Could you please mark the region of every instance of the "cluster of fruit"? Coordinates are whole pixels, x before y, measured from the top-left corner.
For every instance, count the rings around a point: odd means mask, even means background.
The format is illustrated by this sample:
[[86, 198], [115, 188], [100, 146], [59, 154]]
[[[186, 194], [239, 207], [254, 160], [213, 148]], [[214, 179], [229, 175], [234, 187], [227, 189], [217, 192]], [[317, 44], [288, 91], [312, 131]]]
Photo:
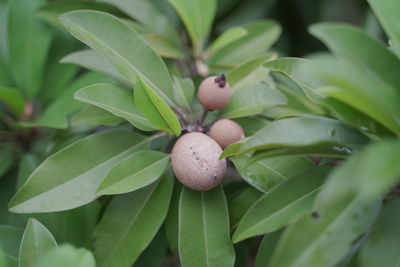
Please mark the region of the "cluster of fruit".
[[[190, 188], [196, 190], [203, 191], [211, 189], [218, 185], [224, 177], [226, 172], [227, 164], [225, 159], [219, 160], [219, 156], [224, 148], [231, 144], [241, 140], [244, 136], [244, 132], [241, 126], [237, 123], [228, 119], [221, 119], [213, 123], [208, 133], [196, 132], [186, 133], [179, 138], [172, 149], [171, 159], [172, 167], [176, 177], [181, 183]], [[203, 80], [199, 87], [198, 94], [199, 102], [208, 110], [220, 110], [229, 104], [231, 96], [231, 89], [223, 74], [220, 76], [211, 76]]]

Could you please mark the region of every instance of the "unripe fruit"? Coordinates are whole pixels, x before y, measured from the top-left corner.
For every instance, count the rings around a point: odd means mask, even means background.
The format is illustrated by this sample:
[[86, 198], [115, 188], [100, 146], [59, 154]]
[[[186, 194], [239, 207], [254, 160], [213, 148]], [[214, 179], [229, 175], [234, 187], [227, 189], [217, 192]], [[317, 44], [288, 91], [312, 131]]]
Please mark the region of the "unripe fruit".
[[202, 133], [195, 132], [182, 135], [175, 144], [172, 150], [171, 157], [171, 164], [175, 175], [180, 182], [191, 189], [202, 191], [208, 190], [218, 185], [222, 180], [226, 172], [226, 159], [218, 160], [222, 150], [216, 142], [208, 136]]
[[231, 144], [236, 142], [239, 141], [244, 138], [244, 132], [242, 128], [239, 124], [234, 121], [227, 119], [222, 119], [217, 121], [212, 125], [212, 126], [209, 132], [209, 136], [219, 144], [223, 149], [230, 145]]
[[226, 80], [224, 75], [219, 76], [211, 76], [203, 80], [199, 87], [198, 97], [200, 102], [203, 106], [209, 110], [219, 110], [223, 109], [227, 105], [228, 105], [230, 100], [231, 94], [231, 89], [229, 85]]

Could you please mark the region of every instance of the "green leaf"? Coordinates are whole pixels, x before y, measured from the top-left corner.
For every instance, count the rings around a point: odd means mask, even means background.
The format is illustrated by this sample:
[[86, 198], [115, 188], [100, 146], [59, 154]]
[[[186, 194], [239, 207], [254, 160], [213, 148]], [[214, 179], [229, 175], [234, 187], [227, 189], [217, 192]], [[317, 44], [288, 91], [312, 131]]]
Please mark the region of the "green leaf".
[[[304, 149], [310, 147], [317, 151], [321, 148], [325, 148], [333, 154], [342, 155], [349, 152], [347, 148], [359, 148], [368, 142], [368, 138], [358, 131], [336, 120], [320, 117], [297, 117], [279, 120], [268, 124], [247, 140], [240, 149], [240, 153], [257, 150], [275, 150], [291, 148]], [[310, 151], [305, 151], [305, 153], [310, 153]]]
[[61, 30], [65, 30], [65, 29], [59, 19], [60, 15], [69, 11], [78, 10], [93, 10], [102, 11], [119, 16], [124, 15], [119, 10], [112, 6], [104, 3], [94, 2], [81, 1], [77, 0], [64, 0], [62, 1], [48, 2], [45, 6], [41, 7], [37, 13], [40, 18], [44, 21], [53, 26]]
[[92, 105], [88, 105], [76, 113], [71, 117], [70, 122], [71, 126], [90, 125], [95, 125], [114, 126], [119, 124], [125, 120], [112, 114], [102, 109]]
[[217, 52], [234, 41], [243, 37], [247, 35], [247, 31], [244, 27], [238, 26], [229, 29], [222, 33], [211, 45], [207, 50], [206, 53], [209, 54], [213, 54]]
[[310, 212], [312, 208], [314, 198], [330, 170], [330, 168], [322, 168], [313, 168], [300, 173], [292, 177], [279, 185], [263, 196], [249, 208], [247, 212], [241, 220], [233, 236], [233, 240], [235, 243], [254, 236], [275, 231], [288, 224], [292, 223], [305, 214]]
[[2, 250], [5, 256], [6, 262], [9, 264], [5, 266], [16, 267], [18, 266], [18, 257], [20, 242], [22, 237], [23, 231], [20, 229], [12, 226], [6, 225], [0, 225], [0, 250]]
[[24, 98], [23, 97], [19, 91], [15, 89], [9, 88], [0, 87], [0, 103], [2, 102], [7, 105], [10, 109], [15, 115], [17, 117], [21, 114], [24, 108], [25, 104]]
[[345, 199], [321, 210], [317, 210], [314, 214], [314, 216], [306, 215], [295, 223], [287, 228], [281, 237], [277, 247], [271, 260], [268, 266], [275, 267], [284, 267], [289, 266], [293, 267], [302, 266], [332, 266], [343, 258], [352, 246], [353, 241], [366, 231], [367, 231], [375, 219], [379, 211], [380, 201], [366, 202], [351, 198]]
[[94, 253], [99, 266], [131, 266], [136, 260], [140, 254], [149, 244], [156, 234], [166, 216], [168, 209], [173, 187], [173, 177], [170, 171], [166, 176], [157, 183], [127, 194], [119, 195], [113, 198], [106, 210], [102, 219], [98, 225], [94, 233], [95, 241], [94, 245], [95, 249]]
[[368, 2], [384, 29], [389, 38], [397, 49], [400, 49], [400, 27], [398, 23], [398, 14], [397, 12], [400, 8], [400, 4], [398, 1], [394, 0], [378, 1], [380, 0], [368, 0]]
[[144, 0], [102, 0], [102, 1], [113, 5], [117, 7], [122, 11], [128, 15], [148, 28], [152, 32], [156, 33], [158, 35], [163, 36], [169, 39], [175, 43], [179, 43], [179, 37], [176, 31], [174, 26], [166, 14], [160, 10], [157, 6], [157, 2]]
[[178, 105], [188, 108], [189, 108], [194, 98], [195, 90], [194, 84], [192, 80], [189, 78], [182, 78], [174, 76], [174, 83], [173, 87], [174, 91], [174, 98]]
[[[347, 61], [359, 67], [366, 69], [369, 73], [374, 74], [375, 78], [378, 78], [387, 83], [395, 87], [398, 87], [400, 83], [400, 77], [396, 70], [400, 69], [400, 60], [382, 43], [358, 28], [353, 26], [341, 23], [319, 23], [310, 27], [310, 32], [316, 37], [323, 41], [333, 53], [340, 56]], [[374, 54], [374, 58], [370, 56]], [[400, 89], [398, 91], [400, 94]]]
[[320, 96], [317, 93], [313, 91], [313, 88], [317, 87], [321, 84], [316, 84], [315, 79], [312, 74], [312, 72], [306, 72], [303, 66], [310, 61], [305, 59], [299, 58], [283, 57], [266, 63], [265, 65], [270, 71], [276, 72], [285, 76], [291, 79], [295, 84], [299, 85], [302, 90], [304, 91], [304, 95], [308, 97], [312, 101], [319, 104], [319, 100]]
[[135, 103], [132, 92], [130, 91], [115, 85], [103, 83], [91, 85], [81, 89], [74, 94], [74, 98], [78, 100], [101, 108], [117, 116], [125, 119], [133, 125], [141, 130], [150, 131], [154, 129], [149, 121], [143, 115], [135, 105]]
[[[248, 80], [246, 79], [250, 76], [254, 75], [255, 71], [263, 65], [267, 61], [272, 59], [274, 55], [272, 54], [267, 54], [258, 57], [254, 59], [247, 61], [228, 72], [226, 76], [229, 83], [232, 88], [235, 89], [236, 87], [239, 88], [246, 86], [248, 84], [243, 85], [243, 81]], [[254, 83], [254, 79], [250, 79], [248, 86]]]
[[152, 138], [146, 138], [143, 136], [132, 132], [124, 131], [110, 131], [89, 136], [78, 141], [57, 152], [44, 161], [32, 174], [9, 203], [10, 212], [23, 213], [45, 212], [66, 210], [81, 206], [92, 201], [97, 197], [95, 192], [102, 179], [107, 171], [118, 162], [130, 155], [133, 151], [147, 147], [148, 143]]
[[30, 0], [10, 0], [8, 22], [8, 44], [10, 59], [10, 63], [11, 73], [18, 87], [23, 90], [26, 96], [31, 98], [37, 95], [42, 85], [42, 79], [43, 69], [51, 39], [51, 35], [49, 29], [38, 20], [35, 14], [37, 10], [45, 1], [41, 0], [32, 1]]
[[168, 248], [166, 239], [163, 231], [161, 230], [160, 229], [154, 238], [148, 246], [139, 257], [136, 261], [133, 267], [141, 267], [145, 266], [152, 267], [160, 266], [164, 260], [167, 256], [167, 252]]
[[134, 94], [135, 102], [138, 108], [148, 119], [152, 123], [158, 128], [170, 134], [174, 135], [179, 136], [181, 132], [181, 126], [179, 121], [176, 115], [168, 105], [168, 104], [164, 102], [162, 98], [155, 93], [142, 78], [143, 77], [138, 77], [135, 83]]
[[0, 170], [0, 178], [7, 172], [13, 163], [13, 153], [11, 145], [10, 145], [7, 143], [0, 143], [0, 163], [1, 161]]
[[100, 74], [89, 72], [81, 76], [66, 88], [64, 89], [62, 94], [49, 105], [36, 121], [32, 122], [20, 122], [19, 125], [26, 127], [40, 126], [64, 129], [68, 127], [68, 116], [74, 112], [78, 110], [84, 106], [84, 104], [78, 101], [74, 100], [73, 96], [76, 91], [81, 88], [87, 86], [96, 82], [107, 82], [111, 80]]
[[133, 154], [132, 155], [116, 164], [105, 176], [97, 190], [97, 195], [109, 195], [127, 193], [141, 188], [153, 183], [163, 174], [169, 163], [169, 155], [161, 152], [148, 150], [140, 151]]
[[232, 67], [232, 66], [243, 63], [264, 52], [277, 40], [281, 32], [281, 28], [276, 21], [269, 20], [259, 20], [261, 21], [252, 22], [244, 26], [248, 34], [224, 47], [214, 55], [207, 59], [207, 63], [211, 65]]
[[[333, 99], [344, 103], [352, 107], [376, 121], [387, 129], [394, 133], [400, 133], [400, 127], [394, 119], [386, 112], [376, 105], [373, 100], [367, 98], [356, 93], [337, 87], [322, 87], [317, 90], [318, 93], [321, 93]], [[323, 102], [324, 100], [320, 101]]]
[[336, 201], [342, 198], [354, 195], [362, 199], [370, 201], [382, 197], [399, 181], [400, 171], [400, 167], [397, 160], [400, 156], [400, 140], [388, 140], [370, 145], [363, 151], [355, 155], [334, 171], [330, 176], [319, 196], [318, 201], [319, 205]]
[[205, 42], [206, 43], [208, 35], [211, 29], [212, 23], [216, 14], [217, 2], [216, 0], [204, 0], [200, 1], [196, 0], [168, 0], [175, 9], [179, 15], [185, 25], [191, 39], [194, 49], [194, 55], [196, 56], [200, 55], [203, 50]]
[[90, 70], [104, 74], [110, 76], [115, 79], [125, 84], [130, 86], [130, 82], [126, 79], [115, 69], [113, 65], [109, 63], [106, 59], [97, 54], [95, 51], [89, 49], [85, 49], [87, 50], [77, 51], [69, 54], [63, 57], [60, 61], [62, 63], [69, 63], [76, 64]]
[[277, 105], [282, 105], [287, 103], [286, 97], [281, 93], [275, 89], [269, 87], [264, 84], [260, 83], [245, 87], [238, 90], [233, 94], [228, 105], [221, 111], [219, 115], [226, 118], [236, 118], [249, 116], [257, 114], [270, 107]]
[[218, 187], [208, 191], [199, 192], [187, 188], [183, 188], [181, 195], [179, 211], [179, 254], [182, 266], [187, 267], [207, 266], [211, 267], [216, 266], [222, 267], [229, 266], [233, 266], [235, 259], [234, 251], [229, 234], [229, 222], [228, 211], [225, 196], [222, 189], [219, 185]]
[[50, 251], [39, 260], [37, 265], [34, 266], [39, 267], [55, 267], [53, 266], [62, 267], [72, 267], [70, 266], [79, 267], [95, 267], [96, 265], [94, 258], [91, 252], [85, 248], [81, 248], [77, 249], [70, 245], [62, 245], [57, 249], [53, 249]]
[[119, 19], [109, 14], [95, 11], [73, 11], [61, 15], [60, 18], [64, 25], [76, 38], [85, 43], [98, 53], [106, 58], [120, 73], [124, 78], [131, 82], [135, 81], [137, 74], [141, 76], [157, 94], [161, 96], [169, 105], [173, 106], [173, 98], [172, 81], [167, 68], [165, 64], [159, 56], [152, 50], [144, 39], [139, 35], [128, 25]]
[[268, 262], [269, 262], [276, 246], [279, 240], [280, 234], [281, 236], [281, 231], [278, 231], [271, 233], [264, 236], [259, 246], [256, 257], [255, 263], [255, 267], [264, 267], [268, 266]]
[[303, 156], [285, 156], [268, 158], [259, 160], [249, 164], [250, 156], [246, 154], [238, 157], [232, 157], [231, 160], [234, 164], [236, 169], [243, 178], [251, 185], [262, 192], [267, 192], [276, 185], [288, 179], [292, 176], [315, 165], [310, 160]]
[[45, 226], [44, 226], [38, 221], [32, 218], [30, 218], [24, 232], [21, 243], [19, 257], [19, 267], [32, 267], [37, 266], [38, 260], [50, 250], [58, 247], [56, 242], [54, 238]]
[[174, 254], [178, 253], [178, 242], [179, 220], [179, 202], [182, 189], [182, 184], [178, 183], [175, 183], [170, 205], [167, 216], [164, 223], [165, 233], [169, 248]]
[[32, 173], [39, 165], [43, 160], [42, 156], [40, 156], [30, 153], [24, 153], [21, 158], [19, 164], [18, 174], [17, 183], [16, 189], [18, 189], [25, 183], [28, 178]]
[[398, 226], [400, 222], [400, 216], [398, 212], [400, 208], [400, 203], [399, 199], [396, 199], [384, 206], [380, 217], [374, 227], [374, 230], [366, 242], [361, 248], [360, 252], [358, 255], [358, 261], [360, 262], [360, 266], [367, 267], [372, 267], [376, 266], [389, 267], [398, 265], [399, 261], [400, 245], [398, 241], [400, 237], [400, 230]]
[[[400, 110], [398, 106], [400, 99], [400, 95], [394, 87], [378, 78], [372, 78], [368, 69], [359, 67], [348, 63], [342, 59], [338, 59], [332, 56], [325, 55], [316, 58], [310, 62], [305, 62], [302, 67], [313, 74], [316, 80], [324, 86], [328, 86], [328, 90], [323, 90], [320, 92], [331, 96], [335, 95], [336, 99], [340, 97], [341, 101], [353, 106], [367, 114], [374, 119], [384, 125], [395, 133], [400, 133], [400, 127], [397, 122], [400, 117]], [[332, 88], [339, 88], [337, 89], [332, 92]]]
[[153, 33], [145, 33], [144, 32], [143, 37], [149, 44], [152, 49], [158, 54], [163, 57], [177, 59], [183, 59], [185, 56], [183, 49], [177, 44], [172, 41], [166, 37], [165, 36]]
[[246, 213], [251, 206], [264, 194], [257, 190], [252, 187], [247, 187], [234, 198], [230, 201], [228, 203], [230, 222], [232, 228], [237, 226], [239, 222]]

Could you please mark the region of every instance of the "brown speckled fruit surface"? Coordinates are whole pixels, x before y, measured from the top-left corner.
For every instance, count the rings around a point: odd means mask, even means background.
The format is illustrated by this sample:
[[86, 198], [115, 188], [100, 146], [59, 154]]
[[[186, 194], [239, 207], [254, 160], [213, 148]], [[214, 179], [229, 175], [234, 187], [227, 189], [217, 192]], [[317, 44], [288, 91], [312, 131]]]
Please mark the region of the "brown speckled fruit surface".
[[209, 132], [209, 136], [219, 144], [223, 149], [227, 147], [227, 146], [231, 144], [239, 141], [244, 138], [244, 132], [242, 128], [239, 124], [232, 120], [226, 119], [222, 119], [217, 121], [212, 125], [212, 126]]
[[208, 136], [202, 133], [194, 132], [181, 136], [175, 144], [171, 154], [171, 164], [176, 177], [184, 185], [192, 189], [202, 191], [208, 190], [218, 185], [222, 180], [226, 172], [226, 159], [218, 160], [222, 150], [216, 142]]
[[220, 76], [210, 76], [202, 81], [199, 87], [198, 96], [200, 103], [206, 108], [210, 110], [220, 110], [229, 104], [230, 99], [231, 95], [231, 89], [227, 81], [223, 86], [215, 80]]

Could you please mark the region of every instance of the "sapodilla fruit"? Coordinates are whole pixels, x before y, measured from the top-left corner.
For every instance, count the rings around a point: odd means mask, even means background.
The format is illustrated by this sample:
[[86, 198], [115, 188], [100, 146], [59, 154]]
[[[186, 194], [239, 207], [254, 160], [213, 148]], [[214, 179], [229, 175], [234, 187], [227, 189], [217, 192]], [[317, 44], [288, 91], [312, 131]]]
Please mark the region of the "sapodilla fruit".
[[209, 134], [210, 137], [220, 145], [222, 149], [226, 148], [228, 146], [233, 143], [237, 142], [244, 138], [244, 133], [243, 129], [239, 124], [232, 120], [226, 119], [222, 119], [215, 122], [210, 129]]
[[218, 185], [224, 177], [226, 172], [226, 159], [218, 160], [222, 150], [219, 145], [210, 137], [200, 132], [191, 132], [180, 137], [173, 147], [171, 155], [171, 164], [175, 175], [180, 182], [186, 186], [194, 190], [203, 191], [211, 189]]
[[231, 97], [231, 89], [224, 75], [219, 76], [212, 76], [208, 77], [202, 81], [199, 87], [198, 96], [200, 102], [203, 106], [209, 110], [220, 110], [224, 108], [224, 107], [228, 105]]

